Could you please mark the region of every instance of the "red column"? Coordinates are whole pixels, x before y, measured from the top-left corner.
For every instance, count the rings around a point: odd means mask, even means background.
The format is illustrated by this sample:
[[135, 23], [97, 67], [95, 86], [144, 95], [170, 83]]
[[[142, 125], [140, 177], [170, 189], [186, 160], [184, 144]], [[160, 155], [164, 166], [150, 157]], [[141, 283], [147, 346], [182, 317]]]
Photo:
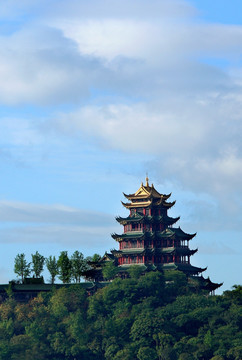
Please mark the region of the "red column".
[[145, 256], [143, 256], [143, 263], [145, 263]]

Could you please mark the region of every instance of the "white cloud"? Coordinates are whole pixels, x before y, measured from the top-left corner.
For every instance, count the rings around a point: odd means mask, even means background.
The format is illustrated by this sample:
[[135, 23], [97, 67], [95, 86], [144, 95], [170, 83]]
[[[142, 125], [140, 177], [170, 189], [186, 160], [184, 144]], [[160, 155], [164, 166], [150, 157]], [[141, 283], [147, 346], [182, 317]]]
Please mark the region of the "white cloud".
[[62, 246], [79, 246], [80, 248], [93, 249], [106, 246], [107, 251], [110, 246], [116, 245], [110, 235], [113, 229], [108, 227], [98, 227], [100, 228], [81, 226], [64, 226], [60, 224], [55, 226], [46, 225], [40, 226], [13, 226], [10, 228], [0, 228], [1, 240], [1, 244], [36, 244], [36, 246], [46, 244], [51, 244], [52, 247], [55, 243]]
[[[157, 178], [174, 179], [185, 187], [197, 193], [201, 191], [212, 194], [232, 215], [241, 205], [236, 199], [236, 192], [240, 195], [242, 190], [241, 181], [242, 149], [241, 145], [242, 115], [241, 100], [242, 96], [240, 59], [242, 46], [242, 26], [197, 23], [195, 9], [184, 1], [143, 1], [96, 1], [90, 5], [83, 1], [58, 2], [49, 6], [46, 1], [42, 7], [35, 25], [28, 19], [13, 34], [0, 38], [0, 102], [10, 104], [36, 104], [45, 105], [86, 103], [74, 111], [57, 111], [55, 120], [46, 119], [45, 129], [30, 121], [14, 119], [11, 124], [5, 120], [1, 123], [2, 131], [1, 139], [3, 143], [18, 145], [17, 153], [29, 143], [36, 147], [50, 144], [52, 134], [58, 139], [59, 134], [78, 139], [92, 139], [104, 148], [142, 156], [147, 153], [154, 156]], [[228, 65], [220, 66], [219, 60]], [[15, 2], [7, 2], [10, 7]]]
[[[145, 164], [150, 171], [156, 173], [157, 179], [170, 180], [180, 183], [184, 188], [199, 194], [203, 192], [209, 194], [218, 202], [209, 228], [219, 229], [226, 219], [226, 228], [237, 228], [240, 222], [241, 204], [238, 200], [242, 191], [241, 177], [242, 171], [241, 122], [237, 119], [242, 116], [242, 110], [237, 99], [231, 98], [229, 104], [225, 96], [214, 97], [207, 96], [202, 104], [197, 103], [196, 99], [183, 97], [183, 104], [178, 104], [168, 96], [169, 106], [157, 103], [128, 105], [120, 104], [101, 106], [87, 106], [78, 111], [72, 113], [59, 115], [52, 125], [56, 131], [71, 137], [86, 136], [98, 139], [99, 144], [107, 149], [117, 149], [127, 153], [143, 154], [151, 153], [157, 161]], [[199, 204], [195, 209], [200, 217], [203, 204]], [[199, 217], [200, 227], [205, 225], [207, 221]], [[232, 107], [236, 112], [231, 112]]]
[[75, 103], [88, 96], [90, 83], [93, 78], [93, 71], [99, 71], [101, 67], [98, 61], [87, 57], [81, 57], [73, 43], [69, 40], [64, 39], [61, 35], [59, 31], [41, 26], [31, 26], [9, 36], [0, 38], [0, 103], [9, 105], [25, 103], [23, 104], [54, 105], [60, 103]]
[[[228, 25], [196, 24], [195, 10], [188, 3], [179, 1], [150, 1], [133, 2], [125, 7], [123, 2], [116, 1], [111, 4], [109, 0], [102, 3], [101, 12], [99, 2], [91, 6], [83, 2], [70, 1], [67, 7], [65, 2], [52, 5], [37, 3], [36, 8], [42, 8], [34, 26], [29, 17], [14, 33], [0, 37], [0, 102], [6, 104], [32, 104], [49, 105], [61, 103], [78, 103], [89, 97], [91, 89], [107, 90], [128, 97], [132, 95], [158, 98], [165, 92], [176, 90], [193, 92], [196, 87], [196, 94], [206, 91], [218, 92], [223, 87], [230, 86], [230, 78], [213, 67], [202, 65], [198, 58], [214, 58], [221, 57], [229, 62], [240, 58], [242, 41], [242, 27]], [[15, 2], [7, 2], [10, 7]]]
[[110, 61], [119, 56], [131, 58], [139, 58], [159, 68], [172, 62], [173, 66], [186, 58], [204, 56], [231, 58], [239, 58], [241, 54], [242, 36], [242, 26], [220, 25], [200, 24], [179, 22], [177, 19], [168, 19], [162, 14], [159, 19], [152, 20], [147, 17], [147, 20], [143, 19], [121, 18], [114, 17], [112, 18], [105, 17], [101, 19], [90, 18], [86, 20], [82, 19], [76, 20], [69, 20], [61, 19], [61, 21], [54, 23], [56, 27], [62, 30], [64, 35], [78, 44], [80, 53], [100, 57]]
[[[192, 166], [197, 172], [206, 173], [212, 169], [224, 176], [234, 177], [241, 175], [241, 160], [240, 129], [242, 125], [230, 113], [230, 118], [220, 117], [224, 107], [222, 99], [217, 101], [217, 109], [214, 103], [205, 105], [195, 104], [194, 99], [184, 99], [184, 113], [175, 100], [170, 110], [156, 103], [145, 104], [125, 105], [120, 104], [103, 106], [87, 106], [75, 112], [67, 114], [59, 114], [53, 123], [53, 127], [65, 135], [76, 136], [84, 132], [90, 136], [98, 137], [106, 146], [126, 151], [150, 153], [162, 158], [166, 157], [171, 166], [177, 169], [182, 169], [187, 166]], [[238, 104], [234, 102], [235, 106], [239, 112]], [[211, 117], [206, 117], [206, 113], [210, 113]], [[242, 108], [240, 111], [242, 116]]]
[[183, 142], [181, 134], [185, 134], [189, 141], [196, 143], [203, 139], [206, 131], [206, 124], [199, 124], [200, 121], [193, 121], [193, 119], [185, 118], [181, 122], [171, 110], [170, 112], [164, 111], [159, 113], [159, 109], [152, 110], [152, 105], [140, 104], [130, 105], [116, 104], [118, 105], [96, 106], [87, 106], [74, 113], [59, 115], [57, 120], [53, 124], [57, 129], [66, 134], [73, 135], [78, 133], [84, 131], [90, 135], [98, 136], [104, 140], [109, 146], [128, 151], [130, 150], [139, 152], [143, 150], [153, 153], [162, 150], [166, 151], [171, 140], [171, 134], [176, 141], [175, 141], [171, 151], [184, 146], [179, 142]]
[[113, 217], [107, 214], [93, 211], [88, 211], [62, 205], [45, 205], [35, 204], [0, 200], [0, 222], [9, 223], [16, 223], [55, 224], [77, 225], [91, 228], [111, 226], [114, 222]]
[[82, 210], [61, 205], [44, 205], [7, 201], [0, 201], [0, 217], [1, 221], [0, 226], [0, 241], [3, 245], [16, 244], [26, 244], [40, 246], [46, 245], [62, 247], [77, 247], [89, 252], [94, 249], [108, 249], [115, 246], [114, 241], [110, 235], [117, 228], [114, 217], [110, 215], [93, 211]]

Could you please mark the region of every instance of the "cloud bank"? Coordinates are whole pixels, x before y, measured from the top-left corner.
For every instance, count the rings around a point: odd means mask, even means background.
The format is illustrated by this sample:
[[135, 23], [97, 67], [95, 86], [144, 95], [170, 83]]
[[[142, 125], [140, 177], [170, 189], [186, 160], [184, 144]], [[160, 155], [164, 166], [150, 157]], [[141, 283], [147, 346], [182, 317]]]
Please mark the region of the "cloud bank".
[[78, 209], [61, 205], [40, 205], [25, 203], [6, 201], [0, 201], [0, 241], [2, 244], [21, 243], [35, 244], [42, 243], [51, 244], [55, 243], [64, 246], [77, 246], [80, 248], [94, 248], [97, 241], [102, 244], [109, 243], [110, 234], [113, 230], [115, 226], [115, 221], [113, 216], [107, 214], [83, 210]]
[[[174, 216], [181, 215], [181, 227], [187, 226], [186, 231], [213, 231], [221, 246], [210, 238], [201, 248], [201, 255], [207, 252], [213, 266], [214, 252], [227, 253], [235, 257], [239, 242], [232, 241], [241, 232], [242, 158], [241, 138], [242, 98], [242, 26], [202, 21], [200, 14], [191, 1], [171, 0], [134, 0], [54, 1], [7, 0], [0, 12], [0, 18], [5, 20], [0, 29], [0, 165], [4, 165], [1, 180], [1, 198], [11, 198], [17, 201], [0, 201], [0, 239], [3, 244], [18, 244], [22, 242], [27, 246], [58, 244], [62, 246], [108, 249], [114, 246], [109, 234], [115, 230], [114, 218], [105, 213], [85, 210], [84, 200], [77, 194], [88, 173], [92, 179], [85, 188], [86, 204], [101, 209], [110, 205], [112, 197], [125, 181], [135, 184], [143, 179], [146, 170], [157, 188], [162, 190], [169, 183], [169, 192], [175, 189], [182, 205], [176, 205]], [[61, 203], [75, 203], [75, 206], [51, 205], [38, 205], [51, 203], [53, 195]], [[103, 184], [103, 191], [95, 190], [95, 183]], [[220, 229], [227, 232], [221, 241]], [[15, 191], [15, 196], [5, 196]]]

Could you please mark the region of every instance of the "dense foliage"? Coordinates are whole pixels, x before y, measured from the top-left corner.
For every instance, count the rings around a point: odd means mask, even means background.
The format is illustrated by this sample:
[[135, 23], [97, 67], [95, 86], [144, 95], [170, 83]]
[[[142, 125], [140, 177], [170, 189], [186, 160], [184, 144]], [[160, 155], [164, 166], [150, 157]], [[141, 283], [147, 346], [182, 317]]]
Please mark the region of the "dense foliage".
[[41, 294], [26, 304], [16, 303], [11, 296], [0, 307], [0, 360], [49, 360], [77, 360], [81, 359], [88, 360], [137, 360], [242, 360], [242, 341], [241, 334], [242, 316], [241, 312], [242, 294], [242, 287], [238, 286], [220, 296], [208, 296], [201, 293], [197, 294], [191, 293], [183, 274], [169, 274], [169, 282], [163, 274], [153, 272], [140, 277], [136, 274], [131, 278], [122, 280], [117, 278], [107, 286], [97, 291], [94, 295], [90, 296], [78, 284], [56, 290], [48, 294]]

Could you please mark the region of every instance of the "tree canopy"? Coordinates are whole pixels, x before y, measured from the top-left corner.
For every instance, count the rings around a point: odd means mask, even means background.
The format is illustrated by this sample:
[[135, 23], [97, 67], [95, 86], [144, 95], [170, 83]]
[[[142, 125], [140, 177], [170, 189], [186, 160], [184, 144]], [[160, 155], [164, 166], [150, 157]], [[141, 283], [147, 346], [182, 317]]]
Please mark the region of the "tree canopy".
[[90, 296], [83, 290], [79, 284], [67, 285], [58, 290], [53, 287], [53, 292], [41, 294], [27, 303], [17, 303], [11, 296], [0, 305], [0, 359], [7, 360], [11, 359], [66, 360], [170, 360], [242, 360], [241, 338], [242, 316], [241, 310], [242, 300], [242, 287], [237, 285], [231, 290], [219, 296], [210, 296], [206, 293], [193, 293], [186, 283], [186, 278], [175, 272], [169, 275], [169, 282], [166, 275], [156, 272], [151, 272], [139, 277], [134, 277], [124, 280], [117, 278]]
[[64, 283], [68, 283], [71, 281], [71, 277], [72, 273], [71, 274], [72, 268], [71, 262], [68, 256], [67, 251], [62, 251], [58, 259], [57, 263], [59, 271], [59, 276], [60, 280]]
[[29, 276], [30, 272], [30, 266], [31, 264], [26, 262], [25, 255], [24, 253], [20, 253], [22, 254], [17, 254], [14, 261], [14, 272], [21, 278], [22, 284], [23, 282], [25, 277]]
[[39, 278], [44, 269], [45, 257], [38, 253], [38, 251], [36, 251], [36, 253], [31, 255], [32, 257], [32, 270], [34, 273], [36, 278]]

